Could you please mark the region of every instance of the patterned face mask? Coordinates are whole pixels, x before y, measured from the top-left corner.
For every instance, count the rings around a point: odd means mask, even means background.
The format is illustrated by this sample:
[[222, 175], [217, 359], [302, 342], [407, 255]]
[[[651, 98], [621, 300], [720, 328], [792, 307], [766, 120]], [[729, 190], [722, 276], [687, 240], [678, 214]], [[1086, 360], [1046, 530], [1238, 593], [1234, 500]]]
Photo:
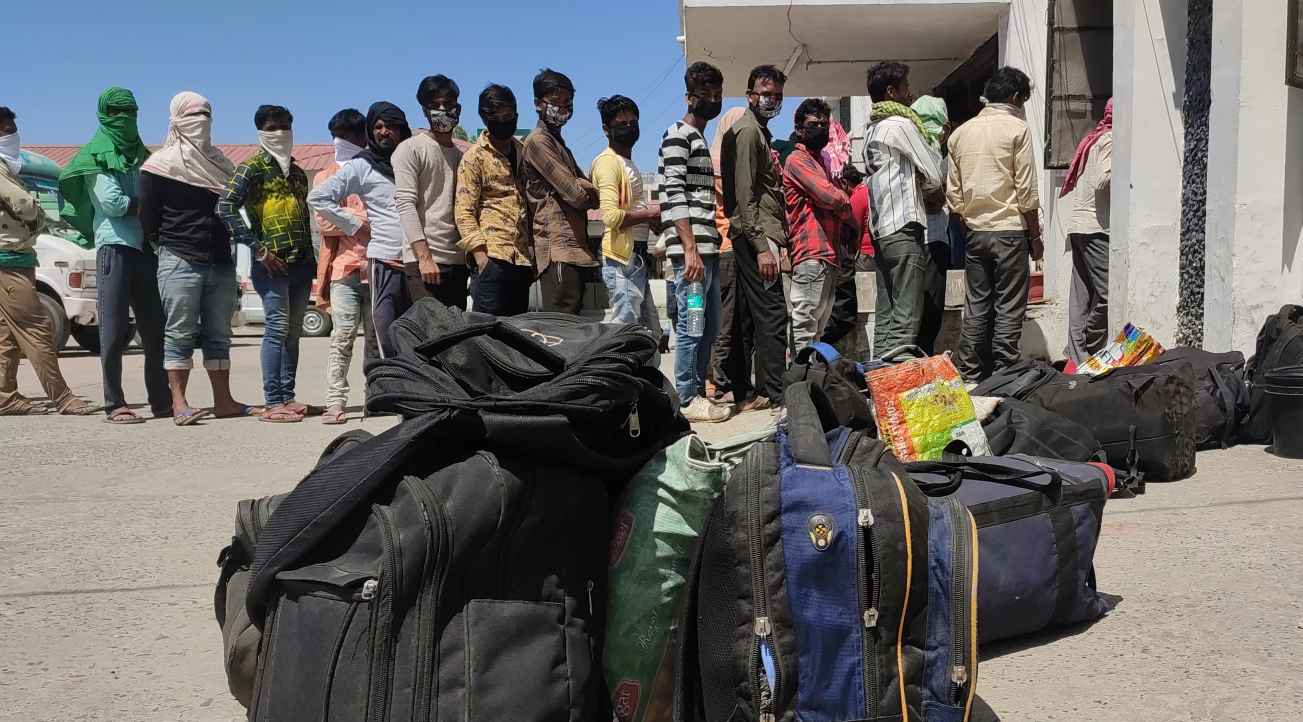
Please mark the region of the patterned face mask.
[[551, 127], [560, 129], [571, 119], [574, 110], [561, 108], [545, 101], [544, 104], [544, 121]]
[[448, 133], [453, 131], [457, 127], [459, 120], [459, 112], [457, 109], [451, 110], [433, 109], [426, 112], [429, 121], [431, 130], [437, 133]]
[[777, 116], [781, 111], [783, 102], [782, 98], [773, 98], [761, 96], [757, 103], [755, 110], [757, 114], [766, 119], [771, 119]]

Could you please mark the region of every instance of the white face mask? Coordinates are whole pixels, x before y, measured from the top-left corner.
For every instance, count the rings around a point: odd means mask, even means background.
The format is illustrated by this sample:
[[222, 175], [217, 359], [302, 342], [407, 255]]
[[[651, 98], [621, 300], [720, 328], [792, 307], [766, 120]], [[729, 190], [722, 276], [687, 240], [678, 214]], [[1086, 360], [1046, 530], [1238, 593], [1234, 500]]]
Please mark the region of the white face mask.
[[258, 131], [260, 146], [277, 161], [283, 172], [288, 177], [294, 143], [292, 130], [285, 131]]
[[21, 142], [19, 133], [16, 132], [8, 135], [0, 136], [0, 161], [3, 161], [8, 167], [12, 174], [16, 175], [20, 172], [22, 164], [20, 153]]
[[355, 157], [364, 149], [343, 138], [333, 138], [335, 162], [339, 163], [343, 163]]

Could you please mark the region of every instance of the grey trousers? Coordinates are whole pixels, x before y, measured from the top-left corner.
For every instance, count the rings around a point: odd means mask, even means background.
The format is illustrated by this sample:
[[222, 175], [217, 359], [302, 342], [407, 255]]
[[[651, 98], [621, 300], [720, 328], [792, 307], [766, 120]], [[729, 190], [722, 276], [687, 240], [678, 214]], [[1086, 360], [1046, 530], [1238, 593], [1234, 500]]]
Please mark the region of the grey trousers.
[[1103, 348], [1108, 342], [1109, 234], [1095, 234], [1068, 234], [1073, 262], [1073, 278], [1070, 296], [1069, 319], [1069, 339], [1065, 354], [1078, 365]]
[[926, 230], [920, 225], [911, 225], [895, 233], [874, 239], [877, 286], [873, 355], [879, 357], [900, 346], [916, 344], [923, 322], [929, 263], [929, 255], [924, 242]]
[[970, 231], [965, 256], [966, 286], [966, 303], [957, 366], [964, 379], [970, 382], [980, 381], [994, 372], [1016, 364], [1020, 358], [1020, 342], [1026, 314], [1030, 280], [1029, 245], [1024, 231]]

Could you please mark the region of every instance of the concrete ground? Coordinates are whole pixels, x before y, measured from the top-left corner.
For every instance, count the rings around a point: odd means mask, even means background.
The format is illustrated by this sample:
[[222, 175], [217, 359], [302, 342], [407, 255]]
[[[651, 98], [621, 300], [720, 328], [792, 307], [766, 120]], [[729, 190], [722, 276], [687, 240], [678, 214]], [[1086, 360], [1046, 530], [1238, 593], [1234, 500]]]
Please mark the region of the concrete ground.
[[[132, 427], [112, 427], [90, 418], [0, 419], [4, 472], [0, 476], [0, 649], [0, 719], [30, 722], [79, 720], [228, 721], [243, 719], [242, 709], [227, 694], [212, 603], [217, 553], [229, 540], [237, 500], [287, 490], [310, 467], [323, 446], [341, 430], [315, 422], [274, 426], [250, 420], [211, 421], [194, 428], [176, 428], [164, 420]], [[1100, 589], [1123, 598], [1115, 612], [1092, 627], [986, 649], [979, 691], [1005, 720], [1102, 722], [1300, 720], [1303, 712], [1303, 461], [1277, 460], [1256, 446], [1200, 455], [1198, 477], [1171, 485], [1151, 485], [1146, 497], [1110, 503], [1097, 560]], [[249, 403], [260, 399], [257, 337], [238, 337], [233, 360], [237, 398]], [[301, 399], [318, 402], [324, 390], [325, 340], [304, 340], [300, 376]], [[99, 399], [98, 360], [75, 351], [64, 354], [63, 369], [78, 393]], [[702, 432], [715, 441], [758, 427], [768, 416], [756, 413]], [[139, 355], [125, 362], [129, 396], [143, 401]], [[192, 384], [195, 403], [210, 401], [202, 375]], [[19, 385], [34, 394], [36, 381], [24, 365]], [[380, 418], [362, 426], [378, 432], [394, 422]]]

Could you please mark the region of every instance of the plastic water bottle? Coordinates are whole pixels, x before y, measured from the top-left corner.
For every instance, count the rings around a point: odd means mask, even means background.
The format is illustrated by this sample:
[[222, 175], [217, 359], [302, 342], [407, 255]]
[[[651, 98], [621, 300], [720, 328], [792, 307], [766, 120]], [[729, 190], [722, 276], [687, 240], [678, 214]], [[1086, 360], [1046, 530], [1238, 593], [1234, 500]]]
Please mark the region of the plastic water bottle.
[[686, 293], [687, 334], [691, 337], [700, 338], [704, 335], [705, 325], [704, 287], [700, 281], [688, 283]]

